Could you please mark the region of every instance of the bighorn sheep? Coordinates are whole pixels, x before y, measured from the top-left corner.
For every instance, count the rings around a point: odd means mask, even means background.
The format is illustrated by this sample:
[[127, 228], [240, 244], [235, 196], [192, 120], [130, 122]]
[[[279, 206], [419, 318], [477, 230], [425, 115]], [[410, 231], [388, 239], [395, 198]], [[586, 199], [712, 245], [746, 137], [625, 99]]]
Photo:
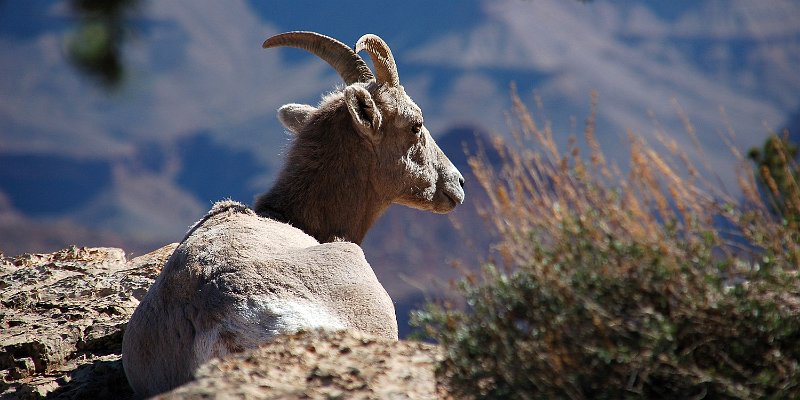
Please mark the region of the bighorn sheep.
[[[304, 49], [327, 61], [339, 74], [347, 85], [323, 97], [318, 107], [296, 104], [283, 105], [278, 111], [278, 118], [295, 137], [273, 189], [258, 197], [253, 209], [232, 201], [219, 202], [187, 233], [132, 316], [123, 339], [123, 364], [129, 382], [139, 396], [156, 395], [191, 379], [197, 367], [209, 359], [260, 345], [275, 335], [305, 328], [356, 329], [383, 337], [397, 339], [397, 325], [393, 303], [368, 264], [359, 245], [372, 224], [393, 203], [446, 214], [464, 201], [463, 177], [435, 143], [423, 123], [422, 113], [400, 84], [392, 53], [383, 40], [372, 34], [362, 36], [353, 49], [332, 38], [312, 32], [289, 32], [266, 39], [262, 47], [290, 46]], [[358, 53], [365, 49], [373, 60], [376, 78]]]

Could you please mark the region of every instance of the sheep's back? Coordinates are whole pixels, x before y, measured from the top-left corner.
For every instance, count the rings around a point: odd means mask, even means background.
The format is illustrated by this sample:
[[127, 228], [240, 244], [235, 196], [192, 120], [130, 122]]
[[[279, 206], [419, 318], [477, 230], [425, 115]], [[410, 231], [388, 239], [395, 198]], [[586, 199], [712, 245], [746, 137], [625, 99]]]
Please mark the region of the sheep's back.
[[[352, 328], [385, 337], [397, 338], [397, 327], [393, 304], [368, 263], [361, 248], [356, 244], [348, 242], [320, 243], [302, 231], [287, 224], [259, 216], [239, 203], [227, 202], [217, 204], [175, 251], [186, 254], [187, 263], [216, 294], [209, 297], [224, 298], [223, 304], [236, 304], [237, 314], [292, 313], [305, 313], [306, 317], [295, 321], [290, 327], [337, 327]], [[231, 310], [223, 307], [221, 314], [232, 315]], [[245, 323], [258, 322], [262, 326], [271, 324], [261, 321], [245, 321]], [[275, 334], [288, 329], [278, 325]], [[203, 304], [210, 310], [215, 304]], [[317, 312], [318, 318], [308, 315]]]

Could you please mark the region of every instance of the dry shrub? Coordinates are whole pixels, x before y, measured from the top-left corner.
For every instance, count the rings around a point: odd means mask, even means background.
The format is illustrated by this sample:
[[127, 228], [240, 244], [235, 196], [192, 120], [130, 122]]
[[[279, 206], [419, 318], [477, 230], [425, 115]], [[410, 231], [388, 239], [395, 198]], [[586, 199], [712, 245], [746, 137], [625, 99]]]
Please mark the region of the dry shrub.
[[[486, 265], [480, 276], [468, 276], [458, 285], [466, 307], [432, 304], [412, 315], [412, 321], [447, 350], [438, 372], [457, 398], [531, 399], [536, 398], [800, 398], [800, 288], [796, 271], [800, 254], [796, 226], [776, 217], [764, 203], [748, 162], [732, 147], [741, 164], [738, 174], [743, 199], [732, 198], [700, 173], [708, 168], [695, 166], [690, 157], [663, 133], [658, 136], [661, 153], [635, 134], [629, 134], [630, 166], [628, 174], [606, 160], [595, 138], [594, 123], [597, 95], [592, 95], [592, 113], [587, 120], [582, 147], [573, 139], [564, 153], [558, 149], [548, 124], [541, 128], [516, 94], [512, 94], [514, 110], [511, 120], [512, 143], [498, 139], [493, 143], [505, 162], [497, 169], [480, 157], [471, 158], [471, 166], [488, 196], [487, 219], [498, 235], [499, 261]], [[695, 136], [687, 119], [688, 134]]]

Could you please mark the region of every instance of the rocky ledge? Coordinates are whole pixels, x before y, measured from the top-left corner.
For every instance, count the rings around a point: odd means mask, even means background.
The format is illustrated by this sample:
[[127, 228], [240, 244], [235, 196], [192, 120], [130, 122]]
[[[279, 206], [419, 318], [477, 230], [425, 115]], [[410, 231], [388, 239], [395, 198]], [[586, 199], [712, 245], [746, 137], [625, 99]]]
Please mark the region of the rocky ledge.
[[[71, 248], [48, 254], [26, 254], [15, 257], [0, 256], [0, 399], [128, 399], [133, 395], [124, 375], [121, 362], [121, 345], [126, 323], [176, 245], [172, 244], [145, 255], [127, 260], [123, 251], [115, 248]], [[223, 360], [213, 360], [200, 369], [197, 379], [158, 397], [163, 399], [178, 398], [208, 398], [223, 394], [225, 398], [296, 399], [427, 399], [447, 397], [441, 384], [437, 384], [434, 374], [435, 365], [441, 354], [436, 346], [415, 342], [381, 340], [355, 332], [305, 332], [280, 337], [258, 349], [234, 355]]]

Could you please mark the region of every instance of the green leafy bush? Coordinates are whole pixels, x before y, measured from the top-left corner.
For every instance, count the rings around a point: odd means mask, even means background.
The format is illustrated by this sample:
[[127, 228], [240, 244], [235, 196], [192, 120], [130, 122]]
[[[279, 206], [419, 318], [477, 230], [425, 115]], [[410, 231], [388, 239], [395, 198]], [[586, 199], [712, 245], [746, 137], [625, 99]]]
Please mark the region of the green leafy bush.
[[658, 137], [663, 150], [660, 154], [641, 139], [630, 134], [631, 166], [627, 175], [606, 161], [594, 137], [594, 110], [587, 122], [585, 140], [589, 156], [584, 158], [574, 139], [565, 153], [559, 152], [549, 128], [540, 129], [518, 97], [514, 95], [516, 123], [511, 126], [515, 141], [510, 145], [498, 139], [495, 146], [506, 162], [497, 170], [478, 156], [470, 162], [488, 197], [486, 218], [498, 235], [499, 260], [486, 265], [479, 276], [468, 276], [458, 285], [465, 304], [432, 304], [412, 315], [412, 322], [445, 347], [446, 355], [437, 372], [457, 398], [518, 399], [559, 398], [741, 398], [800, 398], [800, 288], [797, 271], [800, 248], [789, 225], [774, 217], [760, 197], [753, 173], [741, 156], [740, 184], [745, 201], [737, 201], [708, 183], [686, 154], [662, 134]]

